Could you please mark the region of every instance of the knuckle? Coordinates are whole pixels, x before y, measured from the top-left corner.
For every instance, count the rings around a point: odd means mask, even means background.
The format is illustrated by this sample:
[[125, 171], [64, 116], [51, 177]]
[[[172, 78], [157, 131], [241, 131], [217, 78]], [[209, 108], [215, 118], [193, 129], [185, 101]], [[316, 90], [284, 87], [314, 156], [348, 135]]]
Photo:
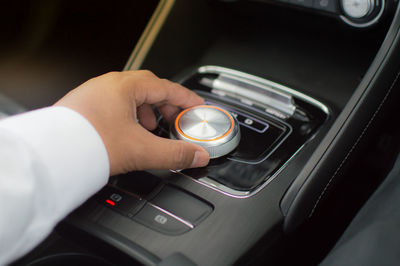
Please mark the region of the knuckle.
[[121, 74], [121, 72], [114, 71], [110, 71], [112, 72], [109, 72], [103, 75], [107, 78], [114, 79], [120, 76]]
[[164, 78], [160, 79], [160, 80], [169, 87], [172, 87], [177, 85], [177, 83], [173, 82], [168, 79]]
[[143, 70], [138, 70], [138, 71], [137, 73], [142, 75], [145, 76], [155, 77], [155, 74], [149, 70], [145, 69]]
[[100, 77], [104, 79], [105, 82], [113, 82], [113, 83], [120, 79], [121, 77], [121, 72], [113, 71], [112, 72], [108, 72], [100, 76]]

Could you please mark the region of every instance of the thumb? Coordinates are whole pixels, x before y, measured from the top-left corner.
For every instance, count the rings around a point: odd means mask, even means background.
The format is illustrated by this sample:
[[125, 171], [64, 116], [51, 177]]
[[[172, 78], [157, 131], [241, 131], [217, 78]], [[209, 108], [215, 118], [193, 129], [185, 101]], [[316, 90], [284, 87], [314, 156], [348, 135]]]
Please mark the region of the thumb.
[[140, 140], [137, 141], [134, 149], [141, 152], [134, 158], [135, 162], [136, 168], [145, 169], [173, 169], [175, 170], [180, 169], [200, 167], [206, 166], [209, 161], [209, 155], [207, 151], [200, 146], [180, 140], [175, 140], [167, 139], [156, 136], [149, 132], [143, 130], [140, 135]]

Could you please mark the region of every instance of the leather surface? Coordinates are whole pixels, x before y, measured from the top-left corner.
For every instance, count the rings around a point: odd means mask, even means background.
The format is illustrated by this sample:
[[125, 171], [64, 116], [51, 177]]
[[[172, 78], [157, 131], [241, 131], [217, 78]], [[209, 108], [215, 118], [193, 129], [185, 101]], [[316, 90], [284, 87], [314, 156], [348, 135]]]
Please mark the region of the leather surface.
[[328, 194], [330, 186], [334, 185], [341, 172], [352, 158], [353, 151], [361, 146], [362, 139], [368, 131], [379, 125], [379, 121], [374, 118], [385, 109], [386, 105], [396, 103], [391, 101], [398, 91], [398, 83], [400, 64], [399, 60], [400, 52], [399, 35], [398, 31], [400, 23], [399, 10], [397, 10], [393, 23], [379, 51], [365, 76], [328, 133], [302, 171], [290, 186], [281, 202], [281, 209], [285, 216], [284, 230], [289, 233], [314, 214], [319, 205]]
[[359, 212], [336, 245], [320, 265], [326, 266], [343, 265], [399, 265], [400, 255], [398, 248], [400, 245], [400, 205], [397, 203], [400, 202], [400, 157], [398, 157], [395, 165], [390, 173], [374, 194]]

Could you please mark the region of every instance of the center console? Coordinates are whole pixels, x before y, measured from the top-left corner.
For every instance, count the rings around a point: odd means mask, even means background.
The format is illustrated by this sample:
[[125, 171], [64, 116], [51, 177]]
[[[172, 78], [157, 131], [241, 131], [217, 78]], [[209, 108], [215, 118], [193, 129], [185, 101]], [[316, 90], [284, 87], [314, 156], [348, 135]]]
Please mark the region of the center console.
[[[101, 239], [109, 239], [109, 234], [102, 229], [94, 229], [83, 222], [82, 217], [106, 227], [121, 230], [122, 234], [121, 238], [136, 242], [137, 232], [149, 241], [156, 235], [165, 240], [171, 237], [185, 237], [192, 238], [191, 233], [198, 234], [201, 228], [208, 230], [207, 224], [215, 222], [224, 210], [220, 201], [243, 208], [251, 199], [260, 200], [259, 193], [267, 190], [268, 186], [285, 168], [330, 119], [330, 110], [326, 105], [306, 95], [287, 87], [262, 78], [228, 68], [208, 65], [199, 68], [185, 77], [180, 81], [183, 85], [197, 93], [205, 99], [204, 108], [208, 106], [228, 112], [239, 126], [240, 132], [237, 147], [225, 155], [212, 159], [206, 167], [193, 169], [173, 170], [153, 170], [130, 173], [112, 177], [108, 185], [69, 218], [70, 223], [94, 234]], [[157, 127], [152, 133], [165, 138], [174, 138], [173, 129], [175, 125], [164, 120], [157, 111]], [[130, 247], [131, 255], [137, 258], [138, 247]], [[244, 210], [231, 213], [237, 215], [246, 215]]]
[[[226, 68], [215, 66], [203, 66], [183, 80], [182, 84], [204, 97], [206, 104], [222, 107], [230, 112], [237, 120], [240, 126], [241, 137], [237, 148], [226, 156], [212, 160], [208, 166], [200, 169], [187, 169], [176, 172], [182, 175], [227, 195], [234, 197], [248, 197], [260, 190], [272, 180], [279, 171], [318, 130], [323, 123], [329, 118], [329, 109], [322, 103], [303, 94], [286, 87], [270, 81], [241, 72]], [[170, 125], [159, 117], [158, 128], [155, 133], [168, 138]]]
[[[233, 116], [239, 125], [240, 131], [237, 147], [226, 155], [211, 160], [207, 167], [181, 170], [136, 172], [113, 177], [107, 187], [98, 193], [94, 201], [108, 207], [117, 213], [162, 233], [175, 235], [182, 234], [196, 226], [213, 211], [213, 205], [201, 198], [170, 184], [171, 176], [175, 179], [184, 178], [229, 197], [238, 198], [251, 197], [268, 185], [287, 164], [318, 131], [329, 118], [329, 108], [322, 103], [290, 88], [264, 79], [231, 69], [215, 66], [203, 66], [182, 80], [182, 84], [204, 97], [206, 105], [223, 108]], [[161, 115], [157, 114], [157, 128], [152, 132], [161, 137], [170, 138], [172, 125], [164, 120]]]

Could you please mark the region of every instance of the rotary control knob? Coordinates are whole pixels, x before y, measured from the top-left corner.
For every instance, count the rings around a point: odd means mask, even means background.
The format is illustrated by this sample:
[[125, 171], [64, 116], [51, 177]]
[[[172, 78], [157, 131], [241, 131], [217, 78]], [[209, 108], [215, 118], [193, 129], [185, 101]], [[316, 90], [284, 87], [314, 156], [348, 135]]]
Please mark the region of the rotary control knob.
[[365, 17], [372, 13], [374, 9], [374, 0], [341, 0], [342, 7], [344, 12], [346, 16], [352, 19], [360, 19]]
[[202, 105], [183, 110], [181, 113], [179, 113], [171, 127], [170, 136], [172, 138], [187, 141], [201, 146], [205, 148], [209, 154], [211, 158], [217, 158], [227, 154], [236, 148], [240, 140], [240, 129], [237, 120], [227, 111], [217, 106], [205, 105]]

